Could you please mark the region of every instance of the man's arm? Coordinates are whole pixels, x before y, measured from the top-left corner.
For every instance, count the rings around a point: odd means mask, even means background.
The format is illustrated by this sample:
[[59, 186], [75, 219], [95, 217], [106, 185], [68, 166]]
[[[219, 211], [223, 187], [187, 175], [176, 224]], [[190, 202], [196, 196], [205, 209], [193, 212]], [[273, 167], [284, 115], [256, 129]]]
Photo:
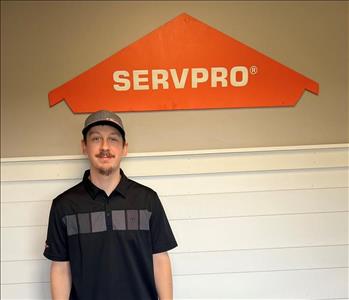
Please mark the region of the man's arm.
[[173, 298], [172, 276], [171, 265], [170, 259], [167, 252], [163, 252], [161, 253], [153, 254], [153, 261], [155, 282], [159, 300], [172, 300]]
[[57, 262], [59, 261], [52, 261], [51, 266], [51, 290], [52, 300], [68, 300], [70, 295], [71, 287], [71, 272], [70, 265], [69, 261]]

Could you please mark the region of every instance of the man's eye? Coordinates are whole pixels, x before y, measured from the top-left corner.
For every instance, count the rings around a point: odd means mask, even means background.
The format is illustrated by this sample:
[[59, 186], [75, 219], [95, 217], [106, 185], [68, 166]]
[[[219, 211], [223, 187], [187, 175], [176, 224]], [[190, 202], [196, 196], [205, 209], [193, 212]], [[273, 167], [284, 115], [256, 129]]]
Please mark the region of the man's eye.
[[100, 140], [100, 137], [92, 137], [92, 141], [96, 141]]

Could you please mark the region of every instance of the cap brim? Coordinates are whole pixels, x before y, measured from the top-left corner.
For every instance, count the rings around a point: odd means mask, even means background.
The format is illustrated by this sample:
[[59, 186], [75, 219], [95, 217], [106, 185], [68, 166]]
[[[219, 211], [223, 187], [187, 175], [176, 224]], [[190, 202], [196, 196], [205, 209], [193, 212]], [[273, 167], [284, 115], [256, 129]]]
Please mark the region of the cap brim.
[[105, 120], [101, 121], [98, 121], [90, 124], [84, 128], [83, 127], [82, 134], [85, 136], [90, 129], [95, 126], [102, 125], [108, 125], [113, 127], [117, 129], [121, 134], [124, 140], [125, 140], [125, 132], [123, 128], [114, 122]]

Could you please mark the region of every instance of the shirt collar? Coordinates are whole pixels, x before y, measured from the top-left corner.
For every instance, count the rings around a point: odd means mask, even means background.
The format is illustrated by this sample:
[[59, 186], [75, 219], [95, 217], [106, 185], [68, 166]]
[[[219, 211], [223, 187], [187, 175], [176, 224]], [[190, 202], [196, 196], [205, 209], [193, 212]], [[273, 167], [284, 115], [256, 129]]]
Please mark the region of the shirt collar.
[[[83, 183], [87, 191], [91, 196], [94, 200], [98, 194], [99, 193], [103, 193], [105, 194], [104, 190], [103, 190], [99, 188], [95, 185], [92, 182], [89, 178], [90, 176], [90, 170], [86, 170], [83, 177]], [[114, 190], [110, 195], [110, 197], [114, 195], [115, 194], [119, 194], [125, 198], [126, 198], [126, 192], [129, 180], [122, 170], [123, 169], [120, 169], [120, 173], [121, 177], [119, 183]]]

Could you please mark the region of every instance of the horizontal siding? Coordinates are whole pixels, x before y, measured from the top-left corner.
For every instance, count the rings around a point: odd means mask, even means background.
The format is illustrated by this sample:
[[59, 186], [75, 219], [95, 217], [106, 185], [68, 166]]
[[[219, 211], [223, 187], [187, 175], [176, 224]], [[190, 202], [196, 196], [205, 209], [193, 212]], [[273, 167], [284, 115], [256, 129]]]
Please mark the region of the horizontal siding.
[[[280, 191], [244, 192], [184, 195], [162, 196], [161, 199], [163, 205], [170, 220], [224, 217], [254, 216], [296, 214], [334, 212], [348, 211], [348, 188], [328, 188], [326, 189], [288, 190]], [[14, 201], [1, 203], [1, 223], [3, 228], [8, 227], [15, 227], [47, 225], [48, 221], [48, 215], [52, 200], [46, 200], [44, 201]]]
[[274, 215], [325, 212], [348, 211], [348, 198], [349, 188], [328, 188], [326, 189], [283, 190], [272, 191], [250, 192], [224, 193], [171, 196], [165, 196], [161, 198], [170, 219], [192, 219], [201, 218], [224, 217], [253, 216]]
[[[252, 249], [282, 247], [291, 247], [325, 245], [347, 244], [348, 234], [348, 211], [338, 213], [331, 213], [281, 216], [267, 216], [228, 218], [201, 219], [195, 220], [175, 220], [170, 222], [179, 246], [172, 252], [188, 252], [242, 249]], [[10, 227], [1, 229], [1, 237], [7, 243], [3, 243], [1, 257], [2, 261], [41, 258], [45, 243], [47, 226], [33, 226], [31, 227]]]
[[[156, 177], [130, 177], [138, 182], [154, 189], [161, 196], [185, 195], [225, 193], [264, 191], [270, 191], [302, 189], [339, 188], [348, 187], [348, 168], [335, 168], [333, 169], [305, 170], [279, 171], [267, 172], [253, 172], [231, 173], [214, 174], [170, 176]], [[42, 180], [38, 181], [2, 182], [1, 202], [48, 201], [66, 189], [76, 184], [77, 180], [72, 181], [68, 180], [46, 181]]]
[[173, 264], [173, 269], [174, 275], [199, 275], [208, 274], [231, 273], [261, 272], [284, 271], [320, 268], [326, 269], [329, 268], [339, 268], [347, 265], [348, 253], [348, 249], [347, 245], [337, 245], [339, 246], [293, 247], [266, 249], [248, 249], [242, 250], [216, 251], [176, 253], [172, 253], [171, 257]]
[[[58, 181], [50, 180], [41, 180], [39, 181], [24, 181], [2, 182], [1, 197], [1, 203], [16, 202], [23, 202], [44, 201], [51, 200], [57, 195], [61, 193], [65, 190], [77, 184], [81, 180], [56, 180]], [[32, 192], [35, 191], [35, 193]]]
[[[287, 298], [320, 299], [335, 299], [348, 298], [348, 163], [348, 145], [321, 145], [317, 146], [284, 147], [174, 153], [133, 154], [125, 160], [122, 167], [130, 178], [155, 189], [159, 194], [179, 244], [170, 254], [173, 267], [175, 299]], [[49, 208], [53, 198], [63, 191], [79, 182], [83, 172], [88, 166], [84, 157], [62, 157], [58, 158], [23, 158], [2, 160], [1, 205], [1, 234], [2, 238], [1, 255], [1, 299], [49, 299], [49, 261], [42, 257], [46, 235]]]
[[5, 300], [16, 299], [26, 300], [30, 299], [41, 300], [46, 300], [51, 299], [50, 294], [50, 288], [49, 283], [25, 283], [20, 284], [16, 284], [2, 285], [1, 290], [1, 299]]
[[263, 217], [233, 218], [229, 218], [202, 220], [185, 220], [176, 222], [172, 222], [173, 229], [180, 246], [173, 251], [201, 251], [205, 250], [209, 251], [254, 248], [284, 247], [305, 246], [343, 244], [347, 243], [348, 233], [348, 212], [342, 213], [332, 213], [324, 214]]
[[347, 269], [341, 268], [340, 269], [320, 270], [289, 271], [281, 272], [262, 272], [239, 274], [217, 274], [193, 276], [180, 276], [174, 278], [174, 284], [176, 287], [174, 294], [175, 299], [228, 299], [245, 298], [264, 299], [268, 298], [279, 299], [332, 299], [341, 298], [348, 299], [348, 294], [347, 289], [348, 285], [348, 281]]
[[[340, 144], [336, 145], [328, 145], [252, 148], [193, 151], [131, 154], [123, 160], [123, 164], [129, 176], [157, 176], [236, 172], [286, 170], [332, 168], [348, 166], [348, 144]], [[2, 167], [1, 172], [2, 181], [14, 181], [37, 180], [43, 179], [47, 180], [70, 179], [77, 179], [81, 177], [81, 172], [89, 166], [85, 157], [81, 156], [65, 157], [10, 158], [1, 160]]]
[[[193, 276], [174, 276], [173, 282], [175, 287], [174, 294], [174, 298], [183, 300], [188, 299], [243, 299], [250, 298], [259, 299], [263, 298], [284, 299], [311, 299], [313, 300], [348, 299], [347, 286], [347, 270], [342, 268], [337, 269], [273, 272], [263, 272], [239, 274], [217, 274]], [[24, 283], [22, 284], [15, 284], [3, 285], [1, 289], [2, 299], [50, 299], [49, 283]]]
[[[347, 245], [338, 245], [336, 246], [294, 247], [270, 249], [257, 249], [253, 250], [249, 249], [241, 250], [220, 251], [188, 252], [177, 253], [171, 252], [170, 254], [174, 276], [204, 275], [224, 273], [242, 273], [265, 272], [282, 271], [341, 268], [347, 265], [347, 261], [348, 249]], [[47, 282], [49, 277], [50, 262], [45, 259], [39, 259], [35, 260], [22, 260], [6, 261], [2, 262], [3, 268], [3, 276], [2, 280], [3, 284], [13, 284], [25, 282]], [[21, 270], [20, 274], [17, 270]]]
[[293, 189], [326, 188], [343, 187], [347, 187], [348, 183], [348, 168], [305, 170], [278, 171], [262, 172], [227, 173], [221, 174], [206, 174], [198, 176], [192, 175], [185, 176], [185, 182], [180, 186], [176, 185], [176, 180], [180, 180], [184, 176], [167, 176], [156, 178], [139, 178], [140, 182], [155, 189], [161, 195], [186, 194], [196, 194], [236, 192], [259, 191], [284, 190]]

